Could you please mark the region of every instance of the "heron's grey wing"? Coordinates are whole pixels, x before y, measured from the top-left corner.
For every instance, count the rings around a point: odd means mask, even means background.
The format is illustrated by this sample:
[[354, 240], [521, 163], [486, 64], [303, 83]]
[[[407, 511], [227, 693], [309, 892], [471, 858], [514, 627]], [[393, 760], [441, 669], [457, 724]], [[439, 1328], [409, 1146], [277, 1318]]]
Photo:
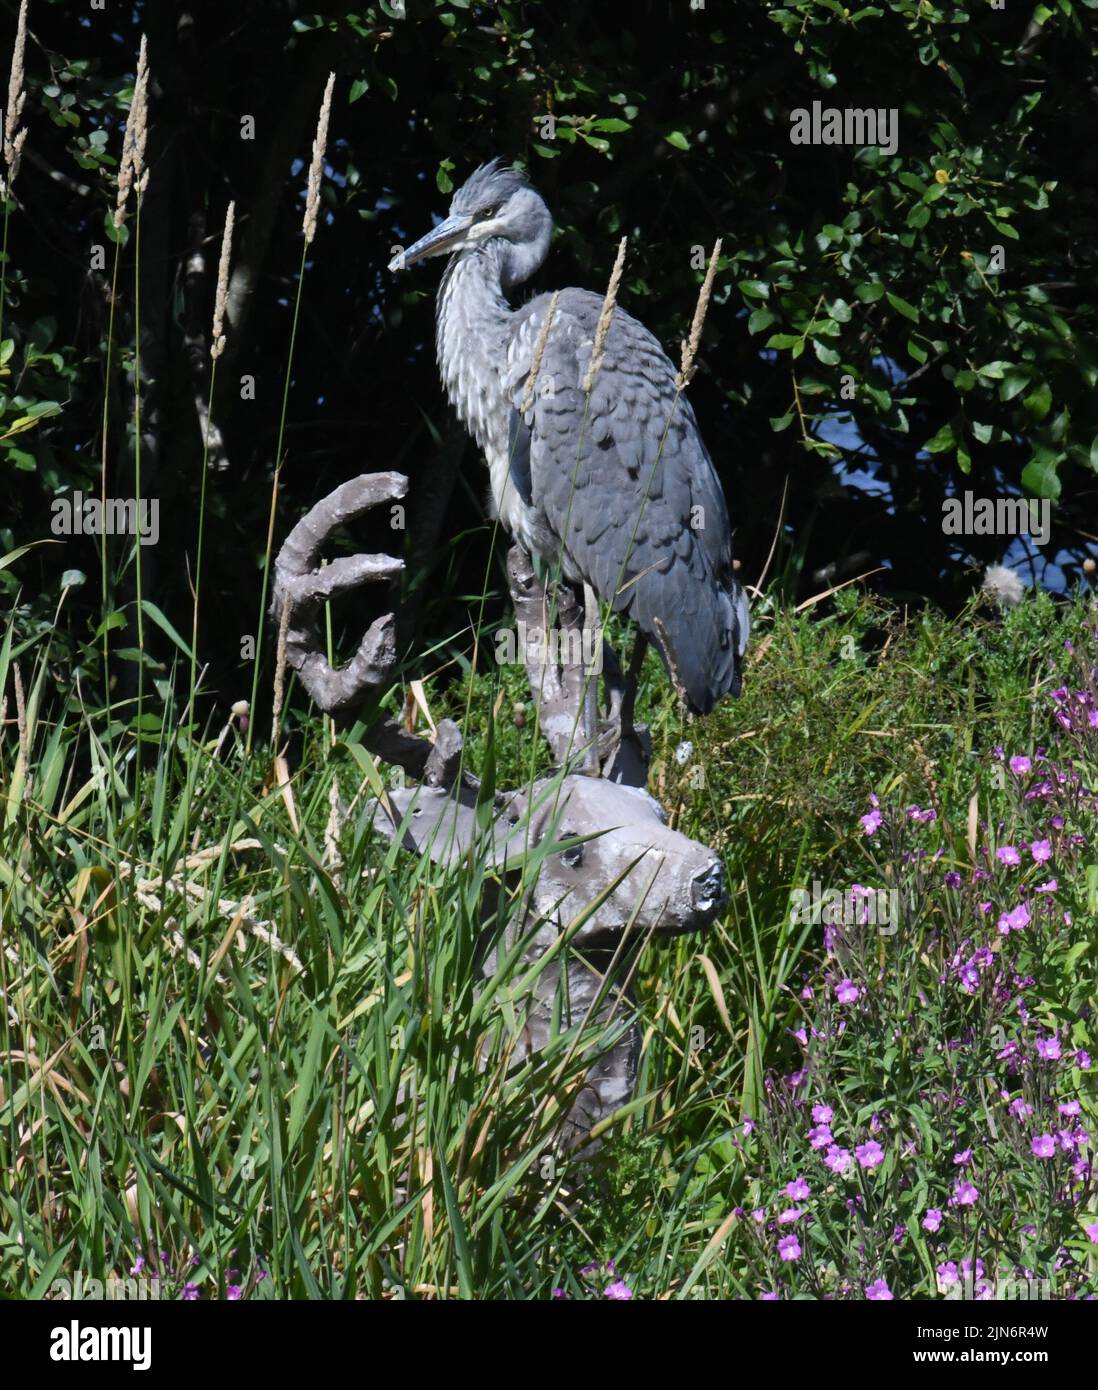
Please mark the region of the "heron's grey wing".
[[557, 542], [565, 575], [590, 582], [601, 598], [634, 617], [663, 653], [695, 710], [706, 711], [727, 691], [738, 692], [740, 659], [746, 640], [746, 605], [731, 572], [731, 539], [725, 500], [688, 401], [675, 388], [675, 371], [656, 339], [637, 320], [616, 308], [607, 337], [604, 357], [588, 403], [582, 389], [603, 301], [580, 289], [561, 291], [532, 392], [526, 388], [550, 296], [539, 297], [518, 314], [509, 346], [507, 385], [513, 405], [512, 438], [514, 456], [522, 460], [515, 486], [528, 485], [533, 508]]

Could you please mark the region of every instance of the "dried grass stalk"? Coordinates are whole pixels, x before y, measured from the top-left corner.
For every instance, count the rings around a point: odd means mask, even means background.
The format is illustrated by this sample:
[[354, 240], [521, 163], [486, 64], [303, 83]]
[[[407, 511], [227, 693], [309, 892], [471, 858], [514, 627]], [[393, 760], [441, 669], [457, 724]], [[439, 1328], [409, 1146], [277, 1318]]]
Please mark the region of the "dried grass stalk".
[[226, 213], [220, 257], [216, 290], [210, 353], [215, 361], [224, 351], [226, 340], [223, 329], [229, 286], [229, 276], [235, 213], [235, 203], [230, 201]]
[[703, 326], [712, 293], [717, 264], [721, 253], [722, 242], [719, 238], [715, 243], [696, 305], [689, 340], [683, 342], [680, 370], [676, 378], [676, 389], [680, 391], [687, 386], [695, 373]]
[[623, 270], [627, 243], [627, 238], [623, 237], [620, 242], [617, 255], [596, 329], [594, 344], [590, 360], [582, 384], [582, 389], [585, 394], [590, 393], [601, 368], [607, 338], [614, 311]]
[[550, 330], [561, 291], [555, 291], [552, 296], [536, 342], [529, 374], [519, 408], [519, 413], [524, 416], [532, 404], [544, 354]]
[[7, 176], [2, 188], [5, 195], [13, 184], [18, 172], [27, 132], [19, 126], [26, 98], [24, 86], [26, 31], [28, 0], [22, 0], [19, 13], [15, 42], [13, 50], [3, 131], [3, 150]]
[[327, 142], [329, 121], [335, 74], [330, 72], [325, 89], [318, 120], [317, 129], [312, 148], [312, 158], [309, 170], [303, 229], [306, 243], [311, 244], [315, 236], [317, 227], [324, 156]]
[[288, 596], [284, 601], [281, 610], [277, 645], [272, 707], [272, 724], [271, 741], [272, 747], [276, 747], [284, 698], [284, 686], [290, 607]]

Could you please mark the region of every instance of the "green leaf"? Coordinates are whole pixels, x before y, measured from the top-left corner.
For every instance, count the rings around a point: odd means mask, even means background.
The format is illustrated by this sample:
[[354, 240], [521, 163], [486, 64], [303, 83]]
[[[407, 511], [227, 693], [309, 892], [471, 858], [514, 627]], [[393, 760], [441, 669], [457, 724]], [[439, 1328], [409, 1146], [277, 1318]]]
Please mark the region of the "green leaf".
[[794, 412], [791, 411], [779, 417], [771, 417], [769, 421], [772, 430], [777, 433], [785, 430], [790, 424], [794, 417]]
[[1085, 875], [1088, 911], [1092, 914], [1098, 912], [1098, 864], [1088, 864], [1086, 868]]
[[348, 105], [356, 101], [367, 92], [370, 90], [370, 85], [364, 77], [356, 77], [351, 84], [351, 90], [347, 97], [347, 101]]
[[149, 618], [167, 635], [189, 660], [191, 656], [190, 648], [157, 605], [146, 599], [141, 599], [142, 608]]
[[745, 280], [738, 282], [738, 287], [744, 296], [754, 299], [765, 299], [769, 297], [770, 288], [768, 283], [757, 280]]
[[1061, 483], [1057, 473], [1057, 466], [1062, 456], [1047, 450], [1039, 450], [1026, 465], [1022, 473], [1022, 483], [1027, 490], [1040, 498], [1058, 501], [1061, 493]]
[[996, 231], [1010, 239], [1016, 240], [1020, 239], [1020, 235], [1014, 227], [1007, 223], [993, 217], [989, 216], [988, 220]]
[[761, 331], [777, 321], [777, 317], [768, 307], [759, 307], [751, 312], [748, 322], [748, 330], [751, 335]]
[[388, 801], [388, 789], [371, 753], [360, 744], [349, 739], [344, 743], [364, 775], [372, 793], [385, 805]]
[[95, 639], [98, 639], [110, 631], [125, 628], [126, 622], [124, 614], [116, 610], [106, 616], [100, 624], [95, 633]]
[[779, 333], [771, 336], [765, 345], [769, 349], [785, 350], [802, 344], [803, 340], [801, 335]]
[[46, 544], [62, 544], [60, 540], [54, 541], [41, 540], [29, 542], [17, 547], [0, 557], [0, 570], [6, 569], [17, 560], [36, 546]]
[[901, 297], [891, 292], [886, 292], [886, 296], [891, 306], [907, 318], [915, 322], [919, 321], [919, 312], [917, 308]]
[[1035, 390], [1023, 399], [1023, 407], [1028, 414], [1037, 421], [1042, 420], [1048, 413], [1052, 400], [1051, 390], [1047, 383], [1041, 382]]
[[884, 285], [878, 282], [867, 282], [856, 287], [855, 293], [859, 300], [865, 303], [872, 303], [878, 301], [885, 293]]
[[955, 446], [956, 441], [952, 422], [947, 422], [923, 445], [923, 449], [932, 454], [942, 453]]
[[666, 141], [676, 148], [685, 151], [689, 150], [690, 146], [688, 139], [682, 132], [676, 130], [665, 135]]
[[36, 1281], [26, 1296], [36, 1301], [44, 1299], [57, 1273], [68, 1259], [76, 1241], [75, 1237], [57, 1248], [43, 1267]]
[[112, 243], [117, 243], [124, 247], [128, 244], [130, 232], [128, 224], [124, 221], [121, 226], [116, 226], [114, 222], [114, 215], [113, 211], [104, 212], [103, 225], [105, 234]]
[[32, 428], [37, 424], [39, 419], [61, 413], [61, 406], [55, 402], [37, 402], [28, 408], [28, 413], [15, 419], [0, 436], [0, 442], [22, 433]]
[[818, 339], [813, 339], [813, 349], [819, 361], [825, 365], [832, 366], [837, 365], [840, 361], [840, 354], [834, 349], [828, 346]]
[[1019, 394], [1029, 383], [1031, 379], [1030, 373], [1024, 369], [1014, 368], [1006, 373], [999, 388], [999, 399], [1004, 402], [1009, 401]]
[[997, 360], [976, 368], [978, 376], [996, 380], [1000, 380], [1004, 378], [1006, 371], [1012, 364], [1005, 361]]

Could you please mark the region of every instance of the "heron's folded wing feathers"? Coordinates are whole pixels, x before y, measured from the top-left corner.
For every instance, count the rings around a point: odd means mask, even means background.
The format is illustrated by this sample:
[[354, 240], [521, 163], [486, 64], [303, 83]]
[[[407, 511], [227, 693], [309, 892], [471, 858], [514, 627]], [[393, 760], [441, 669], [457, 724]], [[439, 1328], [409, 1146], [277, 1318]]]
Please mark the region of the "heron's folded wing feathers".
[[596, 295], [574, 289], [561, 292], [532, 391], [526, 390], [550, 296], [540, 296], [519, 313], [509, 346], [507, 388], [515, 411], [512, 421], [512, 476], [561, 546], [564, 573], [591, 583], [601, 599], [630, 614], [661, 649], [696, 709], [706, 710], [723, 694], [738, 687], [741, 612], [731, 571], [731, 539], [723, 494], [687, 399], [675, 390], [675, 370], [655, 338], [637, 320], [616, 308], [607, 334], [604, 357], [587, 401], [583, 388], [603, 301]]

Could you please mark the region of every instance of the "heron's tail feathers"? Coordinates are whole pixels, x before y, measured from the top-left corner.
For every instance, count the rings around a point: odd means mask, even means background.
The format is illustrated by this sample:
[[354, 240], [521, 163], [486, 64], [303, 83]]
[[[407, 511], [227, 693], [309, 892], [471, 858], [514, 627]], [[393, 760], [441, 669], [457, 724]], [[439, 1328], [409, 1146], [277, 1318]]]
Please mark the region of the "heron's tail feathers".
[[725, 695], [740, 696], [742, 683], [742, 666], [750, 629], [749, 606], [742, 586], [731, 576], [724, 584], [714, 583], [701, 598], [701, 603], [685, 604], [673, 611], [664, 610], [647, 622], [643, 602], [638, 605], [635, 615], [646, 634], [659, 649], [672, 680], [684, 696], [692, 713], [708, 714]]

